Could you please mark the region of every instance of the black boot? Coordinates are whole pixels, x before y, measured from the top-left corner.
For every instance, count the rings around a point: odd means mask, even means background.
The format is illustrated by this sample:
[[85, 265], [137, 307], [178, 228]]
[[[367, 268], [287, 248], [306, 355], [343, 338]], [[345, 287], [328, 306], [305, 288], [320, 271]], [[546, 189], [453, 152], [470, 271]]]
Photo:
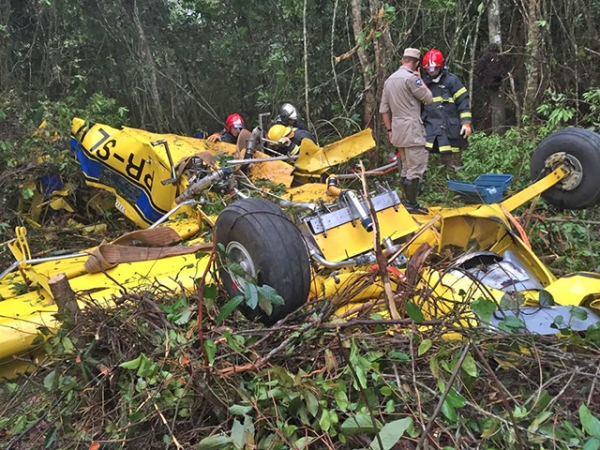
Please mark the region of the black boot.
[[404, 199], [406, 199], [406, 181], [406, 177], [401, 177], [401, 181], [400, 186], [402, 192], [403, 198]]
[[417, 201], [417, 197], [419, 188], [420, 179], [416, 178], [411, 180], [406, 180], [405, 183], [406, 197], [405, 206], [408, 212], [412, 214], [427, 214], [429, 211], [425, 208], [420, 206]]

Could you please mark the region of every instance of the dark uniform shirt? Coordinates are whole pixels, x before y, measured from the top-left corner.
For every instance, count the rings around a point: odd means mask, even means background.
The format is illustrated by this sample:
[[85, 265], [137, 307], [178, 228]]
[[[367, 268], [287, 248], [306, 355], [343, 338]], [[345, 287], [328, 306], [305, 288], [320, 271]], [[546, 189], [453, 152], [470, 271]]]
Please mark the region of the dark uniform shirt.
[[431, 91], [433, 96], [433, 103], [424, 106], [422, 112], [422, 119], [425, 127], [426, 141], [426, 148], [433, 149], [436, 139], [440, 152], [457, 151], [462, 144], [462, 139], [460, 132], [462, 124], [471, 123], [472, 117], [470, 109], [469, 94], [457, 76], [444, 70], [437, 84], [430, 76], [425, 76], [424, 81]]
[[296, 155], [298, 153], [300, 145], [303, 139], [308, 139], [316, 143], [316, 138], [308, 131], [304, 129], [297, 129], [294, 134], [294, 136], [290, 139], [291, 143], [290, 145], [285, 147], [280, 145], [279, 150], [280, 153]]
[[233, 144], [237, 144], [238, 138], [239, 137], [234, 136], [229, 132], [228, 132], [224, 129], [218, 134], [221, 134], [221, 141], [227, 143]]

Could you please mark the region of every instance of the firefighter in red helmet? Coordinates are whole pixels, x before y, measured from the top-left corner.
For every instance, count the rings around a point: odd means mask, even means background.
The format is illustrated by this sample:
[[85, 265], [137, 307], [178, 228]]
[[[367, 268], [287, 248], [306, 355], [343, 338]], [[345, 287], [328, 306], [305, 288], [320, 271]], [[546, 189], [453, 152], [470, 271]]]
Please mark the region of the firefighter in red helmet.
[[241, 130], [244, 129], [245, 125], [243, 118], [237, 113], [233, 113], [228, 116], [226, 120], [225, 127], [221, 132], [214, 133], [207, 139], [211, 142], [219, 141], [234, 144], [236, 144]]
[[472, 132], [472, 118], [469, 99], [469, 93], [457, 76], [447, 71], [444, 65], [444, 58], [442, 52], [436, 49], [432, 49], [425, 54], [422, 66], [425, 73], [423, 80], [432, 93], [434, 102], [423, 107], [422, 116], [426, 134], [426, 148], [433, 153], [440, 153], [441, 160], [447, 169], [459, 170], [462, 165], [460, 161], [460, 150], [466, 146], [466, 139]]

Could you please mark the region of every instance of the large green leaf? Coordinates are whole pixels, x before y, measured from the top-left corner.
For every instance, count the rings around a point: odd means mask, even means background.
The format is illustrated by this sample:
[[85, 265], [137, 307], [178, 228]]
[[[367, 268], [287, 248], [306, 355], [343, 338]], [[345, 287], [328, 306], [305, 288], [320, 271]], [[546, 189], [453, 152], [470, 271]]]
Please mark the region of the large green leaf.
[[399, 419], [392, 422], [386, 423], [379, 433], [379, 437], [383, 446], [382, 449], [377, 436], [373, 439], [369, 447], [369, 450], [390, 450], [402, 437], [408, 428], [413, 424], [413, 420], [410, 416], [406, 418]]

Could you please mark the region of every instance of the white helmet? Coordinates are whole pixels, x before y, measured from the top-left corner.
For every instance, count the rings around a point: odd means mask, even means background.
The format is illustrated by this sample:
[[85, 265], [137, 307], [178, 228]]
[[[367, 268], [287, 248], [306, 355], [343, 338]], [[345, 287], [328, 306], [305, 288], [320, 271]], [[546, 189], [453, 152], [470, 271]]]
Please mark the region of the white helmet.
[[286, 104], [283, 104], [280, 110], [280, 116], [287, 118], [287, 119], [296, 120], [298, 119], [298, 113], [295, 107], [288, 103], [284, 103]]

